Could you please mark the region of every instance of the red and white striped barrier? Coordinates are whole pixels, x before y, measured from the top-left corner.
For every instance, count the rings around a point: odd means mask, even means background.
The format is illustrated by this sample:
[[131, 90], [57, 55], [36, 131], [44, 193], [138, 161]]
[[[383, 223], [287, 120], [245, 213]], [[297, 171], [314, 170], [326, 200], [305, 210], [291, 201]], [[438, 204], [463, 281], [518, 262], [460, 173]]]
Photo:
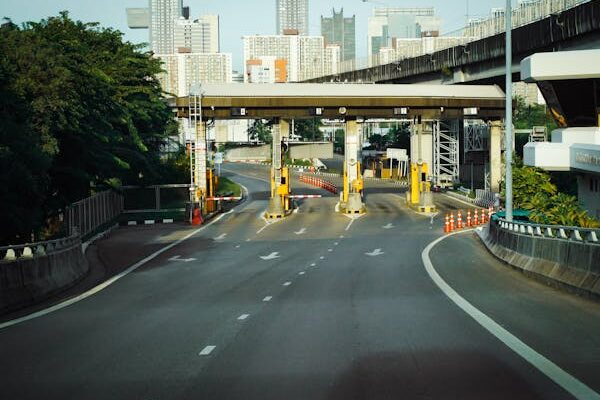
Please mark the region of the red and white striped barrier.
[[288, 195], [285, 197], [292, 199], [298, 199], [315, 198], [320, 198], [323, 196], [321, 195]]
[[225, 197], [209, 197], [205, 199], [208, 200], [218, 200], [229, 201], [240, 200], [243, 198], [241, 197], [236, 197], [229, 196]]
[[300, 175], [299, 180], [302, 182], [318, 187], [322, 188], [336, 195], [338, 192], [337, 186], [332, 183], [317, 177], [304, 175]]

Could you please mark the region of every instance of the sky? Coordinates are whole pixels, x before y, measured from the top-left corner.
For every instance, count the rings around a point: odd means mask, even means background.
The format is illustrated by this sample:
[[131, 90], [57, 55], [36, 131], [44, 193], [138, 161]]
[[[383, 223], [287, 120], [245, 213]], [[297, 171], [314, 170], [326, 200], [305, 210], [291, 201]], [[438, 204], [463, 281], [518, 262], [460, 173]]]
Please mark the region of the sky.
[[[320, 16], [330, 16], [332, 7], [338, 10], [343, 7], [345, 16], [356, 15], [357, 58], [367, 57], [367, 21], [374, 7], [392, 6], [397, 7], [434, 7], [437, 15], [443, 18], [442, 33], [453, 31], [465, 25], [467, 12], [472, 17], [488, 17], [491, 8], [502, 7], [506, 4], [505, 0], [373, 0], [366, 2], [361, 0], [309, 0], [309, 22], [311, 34], [320, 35]], [[125, 7], [146, 7], [149, 0], [0, 0], [0, 17], [8, 17], [18, 24], [28, 21], [35, 21], [55, 15], [62, 10], [68, 10], [72, 18], [87, 22], [98, 22], [103, 26], [115, 28], [124, 33], [125, 39], [136, 43], [148, 42], [148, 30], [132, 30], [127, 27]], [[276, 25], [275, 8], [276, 0], [184, 0], [184, 5], [190, 6], [192, 19], [204, 14], [216, 14], [220, 15], [221, 52], [232, 53], [234, 70], [242, 70], [243, 60], [242, 35], [275, 34]]]

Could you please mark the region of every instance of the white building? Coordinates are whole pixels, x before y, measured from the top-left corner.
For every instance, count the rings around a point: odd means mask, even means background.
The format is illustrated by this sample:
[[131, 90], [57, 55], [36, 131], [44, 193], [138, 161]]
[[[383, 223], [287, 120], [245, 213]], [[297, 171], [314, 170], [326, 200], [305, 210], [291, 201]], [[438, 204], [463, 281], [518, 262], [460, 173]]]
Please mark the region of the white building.
[[183, 14], [183, 0], [150, 0], [150, 38], [151, 50], [156, 54], [167, 54], [174, 53], [175, 49], [174, 42], [175, 23]]
[[286, 33], [286, 31], [294, 31], [300, 35], [309, 35], [308, 10], [308, 0], [276, 0], [276, 24], [277, 34], [282, 35]]
[[192, 53], [217, 53], [220, 51], [219, 36], [219, 17], [216, 15], [204, 15], [195, 20], [191, 20], [181, 17], [176, 20], [174, 27], [174, 45], [175, 51], [182, 49], [188, 49]]
[[324, 52], [324, 75], [330, 75], [337, 74], [341, 72], [341, 56], [342, 58], [341, 50], [341, 46], [337, 44], [330, 44], [326, 46]]
[[560, 128], [552, 131], [552, 142], [534, 142], [526, 144], [524, 148], [524, 164], [552, 171], [572, 171], [577, 178], [579, 201], [592, 217], [600, 218], [600, 98], [598, 94], [600, 90], [600, 50], [584, 50], [549, 53], [538, 53], [523, 60], [521, 64], [521, 79], [526, 82], [537, 82], [549, 108]]
[[[243, 36], [244, 50], [244, 72], [245, 82], [261, 81], [256, 74], [267, 75], [266, 67], [276, 77], [268, 82], [295, 82], [323, 75], [325, 51], [323, 36], [274, 35]], [[252, 79], [251, 73], [255, 73], [253, 81]], [[269, 65], [272, 60], [275, 66]], [[284, 81], [283, 76], [287, 77]]]
[[175, 96], [188, 96], [190, 87], [197, 84], [208, 83], [232, 83], [232, 56], [228, 53], [177, 53], [173, 54], [155, 55], [163, 61], [164, 73], [159, 74], [158, 78], [164, 91]]

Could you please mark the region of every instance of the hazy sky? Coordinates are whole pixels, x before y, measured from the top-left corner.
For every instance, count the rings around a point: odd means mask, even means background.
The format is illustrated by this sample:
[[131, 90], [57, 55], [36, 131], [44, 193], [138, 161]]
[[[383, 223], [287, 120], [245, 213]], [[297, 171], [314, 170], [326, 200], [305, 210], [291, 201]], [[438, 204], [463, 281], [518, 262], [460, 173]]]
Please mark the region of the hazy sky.
[[[377, 6], [418, 7], [432, 6], [444, 20], [442, 32], [452, 31], [465, 25], [468, 2], [469, 16], [487, 16], [491, 8], [505, 6], [505, 0], [374, 0], [367, 2], [360, 0], [309, 0], [309, 21], [311, 34], [320, 34], [320, 15], [330, 16], [332, 7], [338, 10], [343, 6], [345, 16], [356, 15], [357, 57], [366, 57], [367, 39], [367, 19], [372, 13], [372, 9]], [[148, 42], [148, 30], [132, 30], [127, 27], [125, 12], [125, 7], [144, 7], [148, 5], [148, 0], [0, 0], [0, 17], [10, 17], [16, 24], [28, 21], [36, 21], [49, 16], [55, 15], [62, 10], [68, 10], [73, 18], [88, 22], [93, 21], [118, 29], [124, 33], [126, 39], [135, 42]], [[241, 35], [275, 34], [275, 0], [184, 0], [184, 5], [190, 6], [192, 18], [207, 13], [220, 15], [221, 29], [221, 51], [232, 53], [234, 69], [241, 69], [243, 53]]]

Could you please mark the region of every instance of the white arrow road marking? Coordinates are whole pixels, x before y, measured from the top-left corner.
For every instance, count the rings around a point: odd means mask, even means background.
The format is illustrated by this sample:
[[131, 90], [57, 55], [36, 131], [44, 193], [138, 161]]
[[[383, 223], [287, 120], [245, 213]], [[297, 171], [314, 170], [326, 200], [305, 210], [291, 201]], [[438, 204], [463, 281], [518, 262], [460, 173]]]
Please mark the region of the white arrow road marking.
[[384, 229], [390, 229], [394, 228], [394, 225], [390, 223], [389, 223], [386, 225], [381, 227]]
[[298, 231], [293, 233], [295, 233], [297, 235], [301, 235], [305, 233], [306, 232], [306, 228], [303, 228]]
[[217, 347], [215, 346], [207, 346], [198, 354], [201, 356], [205, 356], [210, 355], [212, 351]]
[[221, 240], [226, 239], [224, 238], [228, 235], [225, 233], [224, 233], [220, 235], [219, 236], [214, 238], [214, 240]]
[[384, 254], [384, 252], [382, 252], [380, 248], [378, 248], [373, 251], [374, 252], [368, 253], [368, 252], [364, 254], [373, 257], [378, 256]]
[[274, 252], [266, 256], [260, 256], [261, 259], [266, 260], [272, 260], [280, 257], [278, 252]]
[[195, 258], [191, 258], [183, 259], [178, 255], [169, 259], [169, 261], [190, 262], [194, 261], [197, 259]]

